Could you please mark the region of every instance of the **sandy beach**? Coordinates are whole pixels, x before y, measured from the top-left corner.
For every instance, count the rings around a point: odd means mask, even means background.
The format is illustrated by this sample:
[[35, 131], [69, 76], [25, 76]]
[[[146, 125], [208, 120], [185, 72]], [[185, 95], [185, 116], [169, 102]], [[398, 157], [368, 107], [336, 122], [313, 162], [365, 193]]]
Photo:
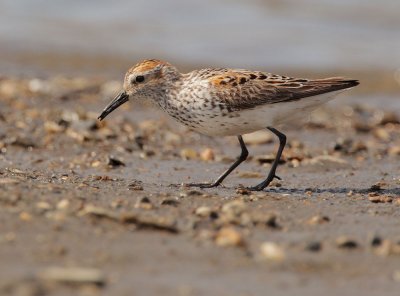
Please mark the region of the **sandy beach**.
[[[355, 90], [342, 95], [333, 103], [315, 112], [299, 131], [295, 123], [284, 128], [289, 140], [279, 171], [282, 180], [262, 192], [248, 192], [239, 185], [255, 185], [267, 172], [277, 145], [275, 139], [265, 131], [246, 137], [251, 156], [220, 188], [201, 190], [184, 187], [183, 182], [206, 181], [217, 176], [237, 156], [239, 148], [234, 138], [212, 139], [195, 134], [165, 117], [159, 110], [140, 104], [128, 104], [101, 123], [95, 119], [111, 96], [120, 86], [118, 82], [83, 78], [15, 79], [3, 77], [0, 82], [1, 106], [0, 167], [0, 262], [0, 290], [2, 295], [159, 295], [262, 295], [267, 290], [274, 295], [353, 295], [357, 294], [372, 295], [385, 291], [385, 295], [397, 295], [400, 279], [400, 247], [399, 243], [400, 187], [399, 163], [400, 147], [399, 112], [376, 106], [377, 97], [368, 97]], [[390, 96], [379, 98], [380, 106], [390, 106], [395, 100]]]

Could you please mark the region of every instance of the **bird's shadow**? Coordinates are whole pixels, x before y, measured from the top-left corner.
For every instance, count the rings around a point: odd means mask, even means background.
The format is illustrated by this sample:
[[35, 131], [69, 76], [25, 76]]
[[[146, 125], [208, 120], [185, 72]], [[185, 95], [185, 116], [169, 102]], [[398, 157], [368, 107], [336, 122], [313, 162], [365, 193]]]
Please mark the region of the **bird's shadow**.
[[[393, 195], [400, 195], [400, 187], [390, 188], [380, 188], [378, 187], [374, 188], [373, 186], [366, 188], [350, 188], [346, 187], [324, 188], [314, 188], [310, 187], [306, 188], [296, 188], [274, 187], [268, 187], [259, 192], [272, 193], [282, 193], [301, 194], [305, 194], [310, 192], [315, 193], [323, 193], [342, 194], [346, 194], [350, 192], [354, 194], [363, 194], [376, 193], [382, 195], [382, 194]], [[223, 186], [222, 184], [222, 188], [226, 189], [230, 189], [247, 188], [242, 186], [237, 187]], [[171, 184], [167, 187], [174, 188], [178, 188], [182, 187], [182, 184]], [[189, 188], [195, 188], [203, 190], [208, 190], [203, 188], [203, 189], [196, 187], [186, 187]]]
[[302, 189], [298, 188], [291, 188], [277, 187], [275, 188], [267, 188], [262, 191], [264, 192], [281, 193], [304, 194], [308, 192], [317, 193], [324, 193], [345, 194], [351, 192], [361, 194], [376, 193], [381, 194], [400, 195], [400, 188], [386, 188], [388, 189], [380, 188], [351, 188], [345, 188], [341, 187], [329, 188], [306, 188]]

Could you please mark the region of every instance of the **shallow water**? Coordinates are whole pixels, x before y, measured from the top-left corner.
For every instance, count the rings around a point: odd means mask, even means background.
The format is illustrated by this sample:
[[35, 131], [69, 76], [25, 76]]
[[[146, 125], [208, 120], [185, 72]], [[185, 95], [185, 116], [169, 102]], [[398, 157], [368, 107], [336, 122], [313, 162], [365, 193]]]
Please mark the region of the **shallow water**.
[[97, 55], [124, 58], [134, 61], [141, 58], [155, 57], [162, 58], [181, 64], [226, 65], [233, 67], [256, 67], [264, 69], [292, 68], [324, 69], [328, 68], [373, 70], [378, 68], [394, 71], [400, 67], [400, 2], [395, 0], [377, 1], [356, 0], [346, 1], [311, 0], [299, 1], [292, 0], [244, 1], [205, 0], [200, 2], [190, 2], [181, 0], [165, 1], [133, 1], [123, 0], [110, 2], [103, 0], [95, 1], [56, 1], [2, 0], [0, 4], [0, 55], [7, 51], [7, 59], [0, 61], [0, 73], [28, 67], [30, 59], [20, 57], [30, 53], [75, 54], [93, 57]]

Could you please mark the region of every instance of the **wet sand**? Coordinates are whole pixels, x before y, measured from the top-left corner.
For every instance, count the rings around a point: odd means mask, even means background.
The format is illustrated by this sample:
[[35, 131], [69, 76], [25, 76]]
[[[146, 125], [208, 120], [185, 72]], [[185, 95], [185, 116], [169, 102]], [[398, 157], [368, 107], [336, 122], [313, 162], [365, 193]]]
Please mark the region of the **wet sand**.
[[95, 118], [118, 89], [119, 83], [97, 79], [15, 79], [3, 77], [0, 84], [0, 295], [322, 295], [397, 295], [400, 283], [400, 132], [398, 94], [365, 96], [356, 90], [340, 96], [337, 100], [314, 113], [301, 129], [294, 123], [282, 129], [288, 136], [288, 146], [284, 153], [284, 163], [277, 169], [282, 181], [277, 181], [263, 192], [248, 192], [239, 185], [256, 185], [266, 174], [278, 142], [266, 132], [248, 139], [251, 157], [220, 188], [201, 190], [181, 186], [186, 182], [208, 181], [222, 172], [239, 153], [239, 148], [234, 138], [213, 139], [197, 135], [167, 119], [161, 112], [145, 105], [127, 104], [100, 124]]

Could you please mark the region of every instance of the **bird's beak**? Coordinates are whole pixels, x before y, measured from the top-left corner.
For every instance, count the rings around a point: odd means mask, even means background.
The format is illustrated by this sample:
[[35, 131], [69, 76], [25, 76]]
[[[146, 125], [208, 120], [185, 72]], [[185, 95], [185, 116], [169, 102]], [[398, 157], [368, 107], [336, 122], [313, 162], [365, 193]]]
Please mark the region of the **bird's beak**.
[[124, 91], [123, 91], [117, 95], [106, 107], [103, 111], [98, 118], [100, 121], [104, 119], [109, 114], [114, 110], [129, 100], [129, 95]]

